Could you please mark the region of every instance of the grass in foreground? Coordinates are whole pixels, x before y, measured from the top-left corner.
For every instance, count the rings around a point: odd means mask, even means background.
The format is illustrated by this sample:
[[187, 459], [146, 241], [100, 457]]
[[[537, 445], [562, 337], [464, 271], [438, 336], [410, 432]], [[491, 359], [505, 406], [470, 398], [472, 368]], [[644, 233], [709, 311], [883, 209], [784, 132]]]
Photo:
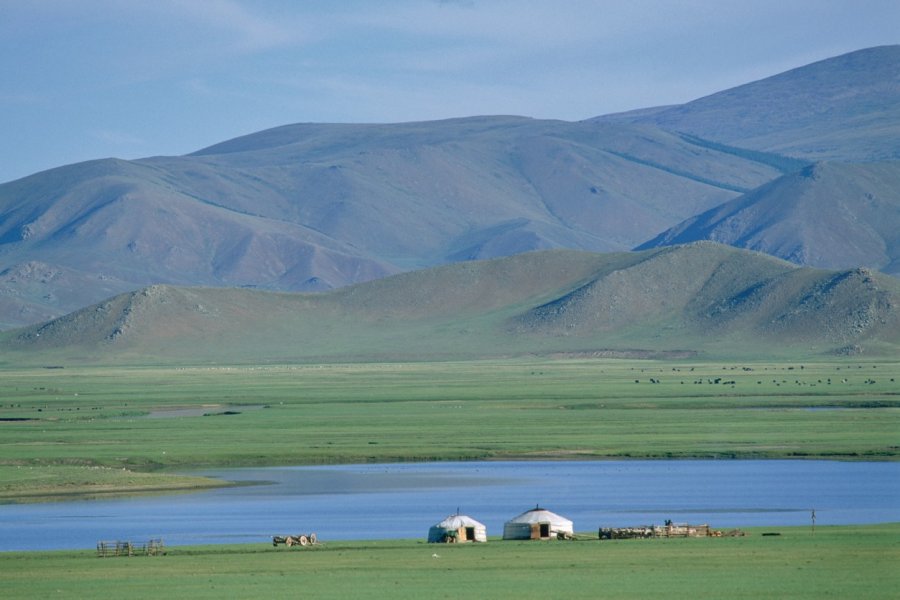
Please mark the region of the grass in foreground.
[[192, 467], [515, 458], [824, 458], [848, 460], [897, 460], [900, 456], [900, 362], [837, 361], [813, 363], [717, 363], [622, 360], [514, 360], [459, 363], [419, 363], [199, 368], [99, 368], [0, 370], [0, 502], [86, 494], [199, 487], [212, 482], [170, 475], [172, 471]]
[[[273, 548], [269, 545], [172, 548], [165, 557], [97, 558], [93, 551], [0, 553], [0, 568], [5, 598], [66, 597], [191, 598], [309, 597], [314, 598], [553, 598], [631, 598], [748, 599], [895, 598], [900, 584], [900, 524], [874, 526], [819, 527], [813, 536], [808, 528], [754, 529], [744, 538], [546, 542], [504, 542], [493, 540], [484, 545], [432, 545], [418, 541], [336, 542], [305, 549]], [[778, 532], [780, 536], [762, 536], [761, 532]]]

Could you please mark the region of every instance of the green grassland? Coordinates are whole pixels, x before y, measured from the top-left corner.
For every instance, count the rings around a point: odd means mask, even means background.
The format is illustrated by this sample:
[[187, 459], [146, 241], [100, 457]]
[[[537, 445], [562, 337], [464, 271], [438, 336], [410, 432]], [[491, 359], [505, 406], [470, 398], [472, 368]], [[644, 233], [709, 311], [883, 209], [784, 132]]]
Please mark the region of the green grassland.
[[205, 479], [181, 477], [176, 472], [198, 467], [443, 460], [689, 458], [821, 458], [847, 460], [897, 460], [900, 455], [900, 362], [868, 362], [850, 359], [799, 363], [733, 363], [602, 359], [518, 360], [498, 361], [214, 367], [96, 367], [7, 369], [0, 372], [0, 501], [30, 501], [80, 495], [173, 490], [215, 484]]
[[[315, 547], [289, 549], [265, 544], [172, 548], [165, 556], [100, 558], [92, 551], [68, 551], [0, 553], [4, 598], [66, 597], [189, 598], [392, 598], [597, 598], [788, 599], [863, 598], [873, 600], [895, 598], [900, 584], [900, 523], [875, 526], [818, 527], [814, 534], [809, 528], [750, 529], [748, 537], [598, 541], [594, 534], [574, 542], [506, 542], [494, 540], [478, 545], [434, 545], [415, 540], [324, 543]], [[762, 536], [763, 531], [781, 535]]]

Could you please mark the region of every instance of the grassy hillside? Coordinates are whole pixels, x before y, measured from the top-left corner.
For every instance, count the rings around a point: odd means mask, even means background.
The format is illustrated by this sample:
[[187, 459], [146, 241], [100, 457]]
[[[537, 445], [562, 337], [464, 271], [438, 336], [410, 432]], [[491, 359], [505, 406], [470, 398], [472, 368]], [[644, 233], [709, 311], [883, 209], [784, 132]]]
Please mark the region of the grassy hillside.
[[593, 254], [568, 251], [538, 252], [502, 259], [464, 263], [400, 275], [323, 294], [288, 294], [235, 289], [153, 287], [119, 296], [42, 325], [0, 334], [0, 345], [9, 364], [100, 363], [229, 363], [471, 359], [536, 354], [596, 354], [638, 356], [699, 355], [743, 357], [813, 355], [836, 352], [893, 355], [900, 342], [900, 281], [863, 270], [836, 272], [800, 268], [767, 256], [707, 242], [634, 253]]
[[753, 191], [690, 219], [638, 247], [642, 249], [706, 239], [767, 253], [803, 265], [834, 269], [843, 269], [863, 266], [900, 276], [900, 160], [860, 164], [821, 163], [782, 177]]
[[99, 296], [104, 298], [133, 290], [135, 284], [102, 273], [86, 272], [65, 267], [57, 267], [38, 261], [28, 261], [0, 270], [0, 330], [12, 328], [30, 322], [42, 322], [95, 302]]

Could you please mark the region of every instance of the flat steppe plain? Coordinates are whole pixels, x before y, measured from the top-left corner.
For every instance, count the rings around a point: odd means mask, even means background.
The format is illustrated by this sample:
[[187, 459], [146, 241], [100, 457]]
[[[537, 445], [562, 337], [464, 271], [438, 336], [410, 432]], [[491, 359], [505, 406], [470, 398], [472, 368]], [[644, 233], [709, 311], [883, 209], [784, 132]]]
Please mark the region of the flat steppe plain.
[[177, 471], [197, 467], [321, 464], [434, 460], [692, 458], [810, 458], [844, 460], [897, 460], [900, 455], [900, 361], [851, 359], [787, 362], [660, 361], [562, 357], [489, 361], [358, 364], [126, 367], [7, 368], [0, 370], [0, 501], [19, 502], [221, 485], [208, 479], [180, 477]]
[[895, 598], [900, 581], [900, 524], [883, 525], [806, 528], [752, 529], [746, 537], [598, 541], [595, 531], [571, 542], [506, 542], [493, 539], [478, 545], [443, 545], [414, 540], [324, 543], [308, 548], [260, 545], [185, 547], [171, 548], [165, 556], [100, 558], [92, 550], [57, 552], [0, 553], [4, 598], [68, 597], [187, 598], [401, 598], [636, 598], [741, 599], [776, 598], [787, 599], [862, 598], [873, 600]]

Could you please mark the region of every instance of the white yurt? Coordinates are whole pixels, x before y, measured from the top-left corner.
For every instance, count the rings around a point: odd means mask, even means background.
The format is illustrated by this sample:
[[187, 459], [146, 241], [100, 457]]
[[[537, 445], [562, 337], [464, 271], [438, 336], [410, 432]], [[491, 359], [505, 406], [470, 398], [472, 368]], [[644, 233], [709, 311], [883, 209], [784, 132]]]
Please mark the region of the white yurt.
[[449, 516], [429, 529], [428, 538], [428, 543], [451, 543], [474, 542], [487, 542], [485, 525], [474, 519], [465, 515], [456, 514]]
[[549, 539], [566, 538], [574, 536], [573, 522], [572, 521], [550, 511], [536, 506], [536, 507], [504, 523], [503, 540]]

